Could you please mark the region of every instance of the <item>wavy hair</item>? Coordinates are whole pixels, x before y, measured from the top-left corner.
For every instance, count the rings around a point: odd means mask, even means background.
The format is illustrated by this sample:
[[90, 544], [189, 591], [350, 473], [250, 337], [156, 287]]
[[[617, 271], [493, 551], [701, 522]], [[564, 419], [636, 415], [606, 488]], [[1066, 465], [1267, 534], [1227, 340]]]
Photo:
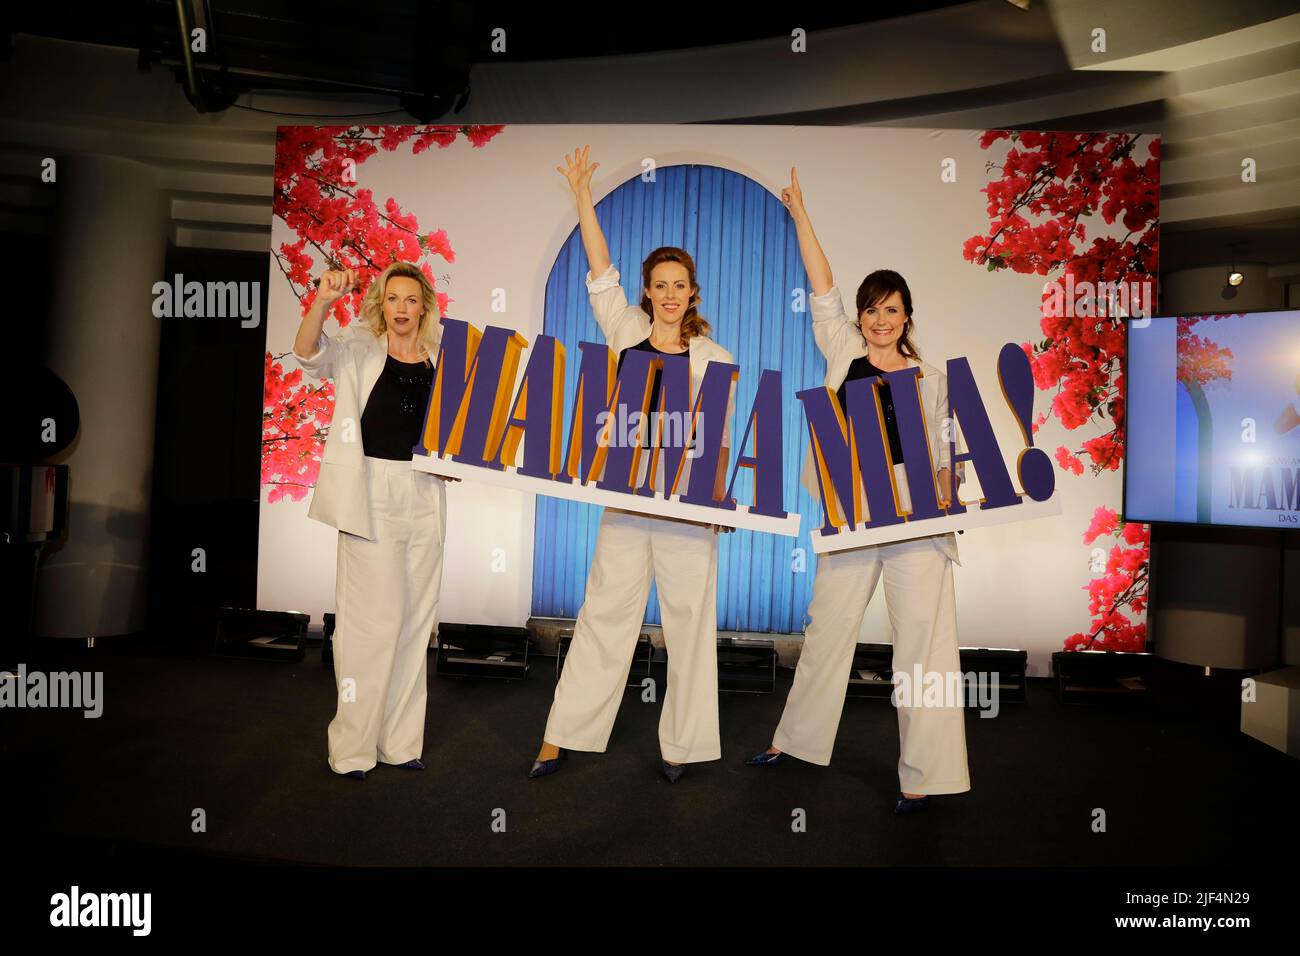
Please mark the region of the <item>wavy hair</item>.
[[377, 337], [385, 334], [387, 330], [383, 309], [383, 300], [388, 280], [394, 277], [414, 278], [421, 285], [423, 310], [420, 316], [416, 339], [422, 357], [433, 362], [437, 337], [437, 330], [440, 314], [435, 288], [419, 268], [410, 262], [401, 261], [393, 263], [371, 282], [363, 297], [360, 318], [361, 325]]
[[639, 307], [653, 320], [653, 310], [650, 298], [644, 293], [651, 285], [651, 273], [656, 266], [664, 262], [678, 262], [686, 268], [693, 291], [689, 305], [681, 320], [679, 334], [683, 345], [688, 344], [691, 338], [695, 336], [707, 337], [711, 329], [710, 324], [698, 312], [697, 308], [700, 302], [699, 289], [694, 261], [687, 251], [680, 248], [664, 246], [653, 250], [645, 259], [642, 266], [642, 296]]

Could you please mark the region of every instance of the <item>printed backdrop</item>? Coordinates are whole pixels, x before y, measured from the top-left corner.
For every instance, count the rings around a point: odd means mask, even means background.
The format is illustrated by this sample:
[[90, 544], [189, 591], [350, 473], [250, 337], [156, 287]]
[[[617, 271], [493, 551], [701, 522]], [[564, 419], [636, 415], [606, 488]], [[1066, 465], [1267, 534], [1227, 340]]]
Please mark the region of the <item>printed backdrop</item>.
[[[819, 506], [795, 481], [808, 439], [793, 393], [820, 383], [826, 371], [801, 304], [807, 281], [780, 191], [797, 165], [808, 209], [849, 310], [861, 277], [879, 267], [904, 274], [913, 292], [916, 340], [924, 359], [942, 368], [947, 357], [968, 356], [1009, 462], [1024, 444], [998, 385], [995, 362], [1005, 341], [1023, 344], [1037, 385], [1033, 439], [1059, 463], [1060, 516], [969, 531], [958, 538], [962, 564], [956, 575], [960, 641], [965, 646], [1025, 648], [1032, 673], [1045, 674], [1052, 651], [1074, 647], [1143, 650], [1149, 538], [1145, 526], [1118, 522], [1124, 448], [1123, 309], [1152, 308], [1158, 249], [1159, 139], [1149, 134], [690, 126], [523, 126], [283, 127], [278, 131], [265, 388], [258, 605], [321, 614], [334, 608], [335, 530], [305, 517], [333, 407], [332, 383], [306, 379], [290, 352], [297, 326], [315, 291], [310, 281], [333, 264], [359, 269], [365, 282], [395, 259], [415, 262], [436, 285], [443, 313], [475, 324], [513, 327], [529, 340], [543, 331], [558, 336], [574, 358], [579, 340], [600, 340], [582, 285], [585, 269], [571, 192], [555, 168], [573, 148], [590, 143], [597, 211], [630, 299], [635, 299], [640, 259], [658, 244], [682, 245], [697, 258], [704, 316], [741, 366], [737, 414], [747, 413], [761, 368], [781, 368], [785, 379], [786, 508], [804, 515], [801, 539], [739, 531], [721, 538], [719, 628], [786, 635], [802, 631], [816, 564], [807, 536], [821, 521]], [[448, 487], [448, 536], [440, 620], [520, 625], [532, 615], [574, 617], [581, 602], [600, 509], [464, 482]], [[870, 607], [860, 640], [889, 640], [882, 592]], [[351, 295], [333, 307], [327, 333], [355, 320], [361, 297]], [[1133, 296], [1093, 295], [1101, 283], [1132, 283]], [[978, 483], [968, 479], [962, 498], [978, 497]], [[658, 620], [653, 594], [646, 620]]]

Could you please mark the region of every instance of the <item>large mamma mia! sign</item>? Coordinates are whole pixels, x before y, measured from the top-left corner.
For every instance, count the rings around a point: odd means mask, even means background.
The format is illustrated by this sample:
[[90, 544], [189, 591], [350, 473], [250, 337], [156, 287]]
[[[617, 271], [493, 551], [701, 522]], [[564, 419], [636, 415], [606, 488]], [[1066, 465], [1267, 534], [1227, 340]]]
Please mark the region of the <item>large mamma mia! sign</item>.
[[[442, 318], [443, 333], [420, 444], [414, 448], [413, 465], [420, 470], [656, 516], [797, 536], [801, 517], [787, 511], [782, 491], [786, 446], [781, 414], [782, 376], [780, 370], [762, 370], [721, 501], [715, 498], [715, 483], [721, 467], [724, 430], [740, 369], [736, 364], [710, 362], [692, 400], [689, 357], [629, 349], [619, 358], [603, 343], [581, 342], [579, 371], [567, 436], [563, 436], [566, 347], [553, 336], [538, 335], [518, 386], [513, 385], [527, 341], [514, 330], [489, 326], [483, 332], [463, 321]], [[942, 504], [915, 367], [848, 383], [844, 409], [833, 391], [822, 386], [798, 392], [811, 442], [825, 523], [811, 539], [819, 553], [1060, 513], [1051, 458], [1032, 445], [1033, 384], [1027, 358], [1018, 346], [1008, 343], [1000, 352], [997, 369], [1003, 397], [1017, 418], [1023, 445], [1009, 470], [967, 360], [960, 357], [947, 362], [949, 408], [941, 440], [948, 444], [954, 468], [968, 461], [978, 477], [983, 498]], [[879, 387], [891, 386], [912, 507], [901, 507], [882, 422]], [[753, 470], [753, 501], [742, 505], [732, 496], [742, 468]], [[957, 453], [959, 431], [967, 450]]]

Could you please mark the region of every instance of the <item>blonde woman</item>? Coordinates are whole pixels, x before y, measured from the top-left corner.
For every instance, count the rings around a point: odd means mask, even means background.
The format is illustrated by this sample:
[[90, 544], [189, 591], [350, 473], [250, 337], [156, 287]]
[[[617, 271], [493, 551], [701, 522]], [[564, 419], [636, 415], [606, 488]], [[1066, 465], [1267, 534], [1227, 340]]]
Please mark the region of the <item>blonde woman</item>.
[[308, 516], [338, 528], [334, 667], [339, 693], [337, 712], [327, 731], [329, 766], [337, 773], [361, 780], [379, 762], [421, 771], [427, 689], [427, 652], [440, 595], [446, 507], [444, 478], [412, 469], [412, 448], [419, 442], [441, 331], [434, 287], [417, 267], [401, 261], [390, 266], [373, 281], [363, 297], [360, 319], [333, 337], [322, 332], [328, 308], [358, 283], [354, 270], [325, 272], [317, 296], [298, 328], [293, 353], [309, 376], [335, 380], [335, 407]]

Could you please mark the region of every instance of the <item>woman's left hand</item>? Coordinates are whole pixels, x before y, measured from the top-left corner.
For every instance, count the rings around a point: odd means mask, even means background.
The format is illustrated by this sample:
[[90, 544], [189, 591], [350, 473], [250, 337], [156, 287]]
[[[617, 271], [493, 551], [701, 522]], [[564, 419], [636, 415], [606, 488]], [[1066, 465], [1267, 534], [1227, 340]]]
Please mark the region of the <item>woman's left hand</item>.
[[939, 489], [938, 502], [940, 508], [947, 509], [952, 501], [952, 492], [951, 471], [946, 468], [942, 468], [937, 473], [938, 485]]

